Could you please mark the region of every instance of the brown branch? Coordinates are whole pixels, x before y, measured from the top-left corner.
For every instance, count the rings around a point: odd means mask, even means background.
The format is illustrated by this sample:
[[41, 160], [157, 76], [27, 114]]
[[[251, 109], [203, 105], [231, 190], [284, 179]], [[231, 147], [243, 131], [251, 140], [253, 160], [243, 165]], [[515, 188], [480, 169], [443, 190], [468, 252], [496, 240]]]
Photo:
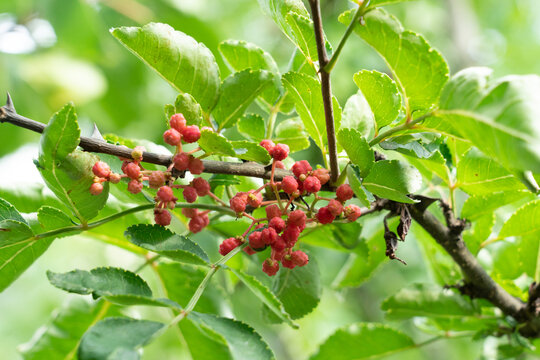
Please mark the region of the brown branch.
[[337, 152], [337, 146], [333, 111], [332, 96], [330, 77], [330, 73], [324, 69], [329, 61], [326, 51], [319, 0], [309, 0], [314, 24], [314, 28], [317, 46], [321, 83], [323, 103], [325, 115], [328, 144], [328, 152], [330, 164], [331, 180], [332, 184], [336, 182], [339, 176], [339, 172]]

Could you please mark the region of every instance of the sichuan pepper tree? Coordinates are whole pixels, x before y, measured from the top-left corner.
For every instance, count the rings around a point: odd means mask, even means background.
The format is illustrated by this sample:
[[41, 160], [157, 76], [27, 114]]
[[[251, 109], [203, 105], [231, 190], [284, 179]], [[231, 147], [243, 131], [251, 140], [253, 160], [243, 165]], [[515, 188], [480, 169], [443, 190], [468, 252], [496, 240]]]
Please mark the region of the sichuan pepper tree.
[[[444, 57], [420, 35], [402, 28], [398, 20], [379, 6], [400, 1], [365, 1], [338, 16], [346, 28], [341, 40], [334, 49], [324, 34], [318, 0], [309, 0], [309, 11], [300, 0], [276, 1], [259, 0], [260, 6], [297, 48], [286, 72], [281, 74], [271, 55], [256, 45], [231, 39], [220, 43], [219, 52], [233, 73], [222, 80], [214, 54], [191, 36], [160, 23], [111, 29], [111, 34], [180, 93], [173, 104], [164, 105], [163, 140], [169, 150], [154, 153], [155, 144], [140, 144], [116, 135], [81, 136], [74, 105], [68, 104], [58, 111], [46, 125], [17, 114], [10, 96], [0, 113], [0, 121], [42, 133], [36, 165], [46, 185], [58, 197], [55, 207], [43, 203], [32, 221], [6, 200], [0, 199], [0, 289], [5, 290], [58, 238], [93, 231], [123, 217], [132, 224], [111, 242], [142, 257], [141, 267], [129, 270], [114, 266], [47, 274], [49, 282], [60, 290], [93, 297], [92, 303], [68, 307], [23, 350], [26, 358], [112, 359], [139, 358], [144, 347], [173, 327], [181, 331], [183, 344], [194, 359], [218, 358], [269, 359], [275, 356], [263, 338], [246, 323], [223, 316], [224, 298], [209, 294], [215, 284], [215, 273], [225, 273], [225, 282], [239, 281], [258, 298], [266, 321], [298, 327], [296, 320], [308, 315], [318, 304], [322, 294], [315, 248], [338, 248], [348, 256], [333, 282], [338, 287], [360, 286], [386, 258], [407, 272], [407, 258], [396, 254], [414, 222], [426, 238], [419, 242], [436, 282], [407, 286], [389, 296], [382, 306], [389, 319], [425, 318], [418, 328], [433, 336], [422, 342], [392, 327], [378, 323], [356, 323], [338, 330], [319, 346], [310, 359], [353, 359], [381, 357], [446, 338], [467, 337], [479, 341], [497, 337], [501, 354], [520, 354], [533, 348], [530, 342], [540, 336], [540, 203], [538, 199], [540, 174], [540, 77], [533, 75], [495, 78], [488, 68], [470, 68], [451, 75]], [[366, 42], [387, 62], [387, 73], [366, 69], [351, 76], [359, 90], [342, 106], [332, 94], [330, 76], [349, 37], [354, 34]], [[126, 316], [131, 305], [168, 308], [172, 314], [168, 322]], [[289, 155], [309, 147], [310, 141], [321, 151], [322, 167], [301, 159], [293, 161]], [[157, 297], [138, 272], [150, 266], [168, 298]], [[516, 266], [491, 268], [477, 258], [480, 250], [496, 259], [512, 259]], [[500, 207], [520, 206], [501, 226], [494, 215]], [[76, 318], [80, 325], [59, 334], [52, 329]], [[371, 220], [377, 227], [376, 235], [365, 238], [363, 226]], [[197, 244], [189, 234], [212, 233]], [[176, 232], [182, 222], [188, 227], [184, 233]], [[456, 198], [467, 197], [462, 206]]]

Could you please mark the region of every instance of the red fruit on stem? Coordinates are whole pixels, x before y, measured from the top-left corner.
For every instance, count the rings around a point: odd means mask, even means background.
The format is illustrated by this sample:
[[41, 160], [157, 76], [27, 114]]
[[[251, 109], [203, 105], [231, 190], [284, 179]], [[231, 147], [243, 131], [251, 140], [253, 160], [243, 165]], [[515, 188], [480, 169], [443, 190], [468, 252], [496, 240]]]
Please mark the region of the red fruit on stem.
[[308, 176], [303, 183], [303, 188], [306, 192], [310, 193], [314, 193], [318, 192], [321, 188], [321, 183], [317, 177], [313, 176]]
[[173, 189], [168, 186], [163, 186], [158, 189], [157, 194], [158, 195], [156, 195], [159, 201], [166, 202], [166, 203], [177, 200], [174, 196]]
[[171, 127], [172, 128], [179, 132], [183, 132], [182, 131], [186, 126], [186, 120], [182, 113], [178, 113], [173, 115], [172, 115], [169, 122]]
[[247, 197], [247, 202], [250, 206], [254, 208], [258, 208], [261, 204], [263, 199], [262, 200], [262, 195], [259, 193], [250, 192]]
[[289, 247], [290, 248], [294, 246], [298, 240], [299, 236], [301, 232], [300, 228], [296, 226], [292, 226], [288, 225], [284, 230], [281, 236], [284, 241], [286, 242], [288, 248]]
[[274, 248], [272, 248], [271, 255], [271, 259], [272, 259], [279, 262], [280, 261], [282, 260], [286, 253], [286, 251], [285, 249], [280, 251], [278, 251]]
[[199, 215], [194, 217], [190, 220], [188, 224], [189, 230], [193, 233], [197, 233], [201, 231], [207, 226], [207, 222], [204, 216]]
[[268, 226], [274, 229], [277, 233], [281, 233], [285, 228], [286, 224], [284, 220], [282, 218], [278, 217], [274, 217], [269, 221]]
[[287, 177], [284, 177], [281, 183], [281, 189], [286, 193], [290, 195], [297, 191], [298, 187], [298, 183], [294, 177], [290, 176], [285, 176]]
[[182, 208], [181, 213], [185, 216], [189, 218], [192, 218], [198, 215], [198, 209], [192, 208]]
[[270, 276], [274, 276], [279, 270], [279, 265], [278, 261], [273, 260], [269, 258], [264, 261], [262, 267], [263, 272]]
[[186, 202], [191, 203], [195, 202], [197, 198], [197, 194], [196, 189], [190, 186], [186, 186], [183, 191], [183, 195]]
[[287, 268], [292, 269], [297, 266], [296, 265], [293, 261], [292, 262], [291, 255], [285, 255], [281, 261], [282, 266], [283, 266]]
[[245, 211], [247, 204], [247, 195], [244, 193], [239, 193], [234, 196], [234, 197], [230, 199], [230, 207], [235, 213], [239, 214]]
[[327, 206], [333, 216], [338, 216], [342, 213], [343, 209], [343, 205], [338, 201], [334, 199], [330, 201]]
[[249, 241], [250, 247], [256, 250], [261, 250], [265, 248], [266, 246], [265, 242], [262, 239], [262, 233], [259, 231], [254, 231], [256, 232], [252, 232], [249, 236]]
[[276, 229], [271, 228], [267, 228], [262, 230], [261, 235], [262, 233], [262, 241], [267, 245], [273, 245], [277, 240], [279, 236], [275, 230]]
[[96, 196], [101, 194], [103, 190], [103, 186], [102, 184], [98, 182], [99, 183], [93, 183], [90, 188], [89, 190], [92, 195], [96, 195]]
[[351, 205], [346, 206], [344, 210], [344, 214], [350, 222], [355, 221], [361, 216], [361, 208], [355, 205], [351, 204]]
[[152, 188], [158, 188], [164, 185], [165, 181], [165, 176], [164, 172], [160, 171], [153, 171], [149, 176], [149, 186]]
[[289, 146], [285, 144], [276, 144], [270, 153], [274, 160], [278, 160], [279, 161], [283, 160], [288, 157], [289, 153]]
[[161, 210], [156, 209], [154, 212], [154, 218], [155, 222], [157, 225], [166, 226], [170, 225], [172, 217], [171, 216], [170, 212], [166, 210]]
[[197, 159], [199, 158], [190, 157], [188, 167], [189, 170], [192, 174], [197, 175], [201, 174], [204, 170], [204, 165], [202, 161], [203, 160]]
[[196, 190], [198, 195], [201, 196], [205, 196], [209, 194], [211, 189], [210, 184], [204, 179], [200, 177], [193, 179], [192, 184], [192, 185]]
[[319, 209], [316, 215], [316, 218], [320, 224], [328, 224], [334, 221], [335, 217], [331, 212], [327, 206]]
[[271, 245], [273, 250], [274, 250], [277, 252], [282, 252], [287, 246], [286, 242], [278, 235], [276, 239], [272, 245]]
[[241, 241], [236, 238], [227, 238], [220, 244], [219, 249], [219, 253], [224, 256], [231, 252], [233, 250], [242, 243], [241, 242]]
[[313, 171], [312, 175], [318, 178], [321, 184], [322, 185], [326, 184], [330, 179], [329, 171], [328, 170], [323, 168], [320, 168]]
[[269, 220], [275, 217], [281, 217], [281, 211], [278, 206], [279, 205], [273, 204], [270, 205], [265, 208], [265, 209], [268, 220]]
[[134, 194], [137, 194], [141, 192], [143, 188], [143, 184], [137, 180], [131, 180], [128, 184], [128, 191]]
[[121, 175], [113, 173], [112, 172], [109, 176], [109, 181], [114, 184], [116, 184], [120, 182], [122, 178]]
[[163, 133], [163, 136], [164, 142], [172, 146], [177, 146], [181, 141], [182, 136], [181, 135], [178, 131], [172, 128], [167, 130]]
[[127, 176], [134, 180], [138, 180], [139, 178], [141, 173], [139, 165], [135, 163], [131, 162], [127, 164], [124, 171]]
[[305, 175], [312, 170], [312, 168], [310, 164], [306, 160], [296, 161], [295, 163], [292, 167], [292, 171], [297, 178], [300, 178], [301, 175]]
[[248, 255], [252, 255], [257, 253], [256, 251], [251, 248], [251, 246], [247, 246], [242, 250]]
[[99, 161], [94, 164], [92, 170], [95, 176], [102, 178], [108, 178], [111, 173], [111, 170], [108, 164], [104, 162], [100, 161]]
[[175, 169], [179, 171], [184, 171], [188, 169], [190, 161], [191, 156], [188, 154], [184, 152], [183, 152], [174, 156], [173, 160], [174, 166]]
[[191, 126], [186, 126], [181, 132], [183, 139], [186, 143], [193, 143], [199, 140], [201, 135], [200, 128], [196, 125], [189, 125]]
[[339, 201], [344, 202], [352, 198], [354, 194], [354, 193], [351, 187], [347, 184], [344, 184], [339, 186], [336, 190], [336, 196]]
[[309, 261], [309, 258], [307, 254], [300, 250], [296, 250], [298, 251], [294, 251], [291, 255], [291, 259], [296, 265], [301, 267], [307, 265]]
[[285, 169], [285, 166], [283, 162], [281, 161], [275, 161], [275, 168], [280, 169]]
[[300, 227], [304, 225], [305, 225], [305, 223], [307, 218], [305, 213], [301, 210], [296, 210], [289, 213], [288, 222], [288, 224]]
[[271, 154], [272, 150], [273, 149], [275, 145], [273, 141], [265, 139], [260, 142], [260, 146], [262, 146], [264, 148]]

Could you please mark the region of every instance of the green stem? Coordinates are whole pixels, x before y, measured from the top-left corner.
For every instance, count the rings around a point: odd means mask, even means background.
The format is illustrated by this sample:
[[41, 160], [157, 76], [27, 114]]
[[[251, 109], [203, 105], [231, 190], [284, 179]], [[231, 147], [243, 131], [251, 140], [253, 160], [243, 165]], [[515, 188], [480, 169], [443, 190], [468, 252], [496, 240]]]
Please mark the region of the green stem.
[[366, 9], [369, 4], [370, 0], [365, 0], [358, 8], [354, 15], [353, 19], [347, 28], [337, 47], [332, 56], [324, 68], [327, 73], [330, 73], [334, 67], [337, 61], [338, 57], [339, 57], [344, 46], [355, 27], [360, 18], [365, 14]]
[[409, 122], [404, 123], [400, 125], [390, 129], [380, 134], [374, 138], [368, 144], [372, 147], [377, 144], [381, 142], [387, 138], [398, 132], [414, 128], [414, 124], [415, 125], [429, 117], [434, 114], [431, 112], [421, 116], [420, 117]]
[[270, 108], [270, 112], [268, 120], [268, 123], [266, 131], [266, 138], [268, 139], [272, 139], [275, 123], [279, 110], [287, 94], [287, 92], [285, 92], [277, 102]]

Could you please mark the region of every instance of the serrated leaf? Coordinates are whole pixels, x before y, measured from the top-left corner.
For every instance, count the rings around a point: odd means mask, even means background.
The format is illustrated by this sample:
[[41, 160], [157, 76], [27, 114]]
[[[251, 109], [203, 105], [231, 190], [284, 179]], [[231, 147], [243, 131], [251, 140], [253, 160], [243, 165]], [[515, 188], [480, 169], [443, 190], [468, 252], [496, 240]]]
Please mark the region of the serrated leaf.
[[308, 148], [310, 144], [308, 135], [305, 131], [304, 126], [301, 120], [297, 117], [284, 120], [278, 124], [275, 130], [275, 137], [272, 139], [277, 143], [282, 143], [288, 145], [291, 153], [303, 150]]
[[219, 68], [212, 53], [206, 46], [180, 31], [175, 30], [167, 24], [151, 23], [141, 27], [123, 27], [111, 29], [111, 34], [133, 53], [153, 69], [179, 92], [191, 94], [201, 106], [203, 110], [208, 112], [215, 104], [219, 95], [220, 81]]
[[200, 246], [192, 241], [188, 238], [174, 233], [168, 229], [159, 225], [139, 224], [130, 227], [126, 230], [125, 235], [132, 243], [143, 248], [157, 253], [176, 261], [195, 264], [207, 264], [209, 260], [208, 256]]
[[466, 153], [457, 166], [457, 187], [470, 194], [487, 194], [500, 191], [525, 190], [524, 185], [505, 169], [495, 161], [485, 156], [475, 149], [471, 149]]
[[294, 12], [290, 12], [285, 16], [285, 20], [293, 36], [293, 41], [304, 56], [309, 64], [312, 64], [318, 60], [317, 45], [313, 25], [313, 21], [308, 17]]
[[360, 238], [360, 234], [362, 230], [362, 225], [358, 222], [338, 223], [334, 222], [334, 223], [321, 226], [305, 234], [301, 234], [302, 242], [307, 244], [324, 247], [341, 251], [349, 251], [363, 245], [363, 239]]
[[[418, 156], [412, 156], [405, 154], [406, 160], [424, 175], [428, 179], [426, 180], [431, 180], [434, 174], [443, 180], [446, 184], [450, 184], [449, 173], [450, 175], [450, 170], [446, 164], [446, 160], [438, 149], [426, 158], [416, 157]], [[399, 149], [398, 151], [404, 153], [403, 149]]]
[[18, 221], [23, 223], [27, 223], [26, 222], [22, 216], [16, 208], [10, 203], [4, 199], [0, 197], [0, 221], [10, 219], [8, 220], [13, 220]]
[[322, 289], [320, 281], [320, 277], [318, 265], [313, 257], [310, 255], [309, 263], [302, 267], [297, 267], [293, 269], [281, 268], [277, 275], [273, 280], [272, 291], [282, 303], [286, 311], [292, 319], [298, 319], [308, 314], [317, 306], [320, 301]]
[[484, 215], [477, 217], [471, 222], [471, 226], [463, 232], [463, 239], [466, 244], [468, 249], [475, 255], [477, 255], [480, 249], [483, 242], [487, 240], [491, 234], [496, 221], [496, 215], [492, 212], [482, 214]]
[[358, 200], [366, 207], [370, 207], [370, 202], [362, 186], [362, 182], [359, 169], [356, 165], [350, 164], [347, 169], [347, 178], [352, 189]]
[[[420, 109], [427, 109], [436, 104], [440, 93], [448, 78], [448, 65], [440, 53], [432, 47], [422, 36], [410, 31], [405, 31], [397, 19], [381, 9], [373, 9], [364, 15], [365, 26], [355, 26], [354, 31], [380, 54], [384, 58], [401, 90], [408, 104], [408, 109], [410, 113]], [[340, 15], [339, 21], [348, 25], [354, 16], [353, 9]]]
[[531, 235], [540, 232], [540, 200], [534, 200], [520, 207], [504, 224], [499, 234], [500, 239], [512, 236], [522, 236]]
[[73, 223], [69, 217], [69, 216], [60, 210], [53, 207], [47, 206], [43, 206], [38, 210], [38, 214], [37, 214], [39, 222], [45, 231], [53, 230], [65, 227], [73, 226]]
[[373, 149], [369, 145], [366, 139], [362, 137], [361, 133], [353, 129], [343, 129], [338, 132], [337, 140], [347, 153], [351, 162], [358, 166], [359, 172], [361, 177], [364, 178], [368, 175], [375, 161]]
[[360, 91], [348, 98], [343, 111], [343, 118], [341, 122], [341, 128], [351, 128], [358, 131], [366, 138], [371, 138], [374, 134], [376, 125], [374, 115], [367, 101], [362, 93]]
[[236, 154], [232, 144], [223, 136], [217, 133], [210, 130], [202, 130], [200, 139], [198, 141], [199, 146], [207, 153], [216, 154], [216, 155], [235, 156]]
[[219, 334], [210, 328], [205, 326], [201, 326], [188, 318], [178, 324], [183, 336], [186, 340], [186, 344], [189, 348], [189, 353], [193, 359], [202, 360], [213, 360], [218, 359], [229, 360], [233, 360], [232, 355], [228, 348], [226, 340]]
[[93, 182], [94, 176], [92, 172], [92, 167], [99, 158], [93, 154], [76, 150], [79, 143], [80, 130], [73, 105], [67, 104], [58, 112], [54, 114], [41, 136], [38, 163], [38, 169], [45, 182], [58, 198], [64, 202], [80, 220], [84, 223], [96, 216], [105, 205], [108, 195], [108, 183], [104, 184], [103, 192], [97, 196], [90, 194], [89, 189]]
[[396, 160], [383, 160], [375, 163], [372, 168], [370, 174], [363, 180], [363, 186], [374, 194], [384, 198], [400, 202], [409, 203], [415, 202], [405, 195], [416, 192], [421, 186], [422, 182], [421, 176], [417, 169], [401, 162]]
[[175, 109], [175, 113], [182, 113], [186, 120], [187, 125], [199, 125], [202, 120], [202, 110], [200, 105], [194, 98], [191, 94], [187, 93], [183, 93], [178, 95], [175, 101], [174, 107]]
[[87, 331], [82, 338], [80, 346], [78, 350], [78, 359], [83, 360], [101, 360], [106, 359], [118, 349], [127, 350], [134, 350], [147, 344], [159, 330], [161, 330], [165, 325], [161, 323], [152, 321], [131, 319], [131, 318], [110, 317], [99, 322]]
[[363, 94], [373, 112], [378, 129], [390, 124], [398, 117], [402, 104], [402, 99], [397, 87], [396, 83], [385, 74], [375, 71], [362, 70], [353, 75], [354, 81]]
[[298, 14], [305, 17], [309, 17], [309, 14], [304, 5], [302, 0], [258, 0], [260, 6], [264, 13], [272, 18], [276, 24], [280, 27], [281, 31], [295, 44], [295, 39], [293, 31], [287, 23], [286, 20], [286, 16], [291, 12]]
[[376, 323], [358, 323], [338, 330], [327, 339], [320, 347], [317, 353], [309, 358], [312, 360], [319, 360], [328, 359], [339, 360], [362, 359], [370, 359], [378, 357], [382, 357], [412, 348], [415, 344], [410, 337], [399, 331], [385, 325]]
[[493, 69], [482, 67], [473, 67], [464, 69], [453, 75], [444, 87], [439, 102], [440, 109], [466, 109], [470, 110], [476, 108], [483, 98], [489, 92], [489, 82], [493, 72]]
[[233, 147], [237, 158], [249, 161], [254, 161], [259, 163], [266, 164], [270, 162], [271, 158], [267, 150], [261, 146], [257, 143], [252, 142], [248, 141], [230, 141]]
[[274, 355], [267, 344], [257, 332], [247, 324], [231, 319], [216, 316], [216, 315], [193, 312], [190, 315], [190, 319], [196, 323], [210, 329], [219, 334], [224, 338], [227, 343], [230, 352], [234, 359], [273, 359]]
[[292, 320], [289, 315], [284, 309], [283, 305], [280, 301], [268, 288], [255, 278], [239, 270], [234, 269], [230, 268], [230, 269], [238, 278], [255, 296], [282, 321], [294, 328], [298, 328], [298, 325], [292, 322]]
[[238, 131], [249, 139], [258, 142], [266, 137], [264, 132], [266, 132], [264, 119], [258, 114], [246, 114], [241, 118], [237, 124]]
[[34, 234], [32, 230], [26, 222], [21, 222], [16, 220], [8, 219], [0, 221], [0, 250], [11, 247], [15, 246], [17, 244], [23, 244], [33, 240]]
[[386, 299], [381, 305], [381, 309], [386, 311], [386, 317], [390, 319], [400, 320], [418, 316], [426, 317], [447, 318], [474, 316], [477, 312], [469, 300], [460, 295], [432, 284], [414, 284], [400, 290], [394, 295]]
[[502, 191], [500, 192], [495, 192], [486, 194], [470, 196], [463, 205], [460, 217], [468, 220], [473, 220], [486, 214], [493, 213], [496, 209], [519, 200], [530, 194], [526, 191]]
[[243, 114], [247, 108], [263, 90], [271, 84], [273, 80], [272, 74], [264, 70], [255, 70], [248, 69], [232, 74], [224, 80], [221, 86], [221, 95], [212, 113], [220, 129], [232, 127]]

